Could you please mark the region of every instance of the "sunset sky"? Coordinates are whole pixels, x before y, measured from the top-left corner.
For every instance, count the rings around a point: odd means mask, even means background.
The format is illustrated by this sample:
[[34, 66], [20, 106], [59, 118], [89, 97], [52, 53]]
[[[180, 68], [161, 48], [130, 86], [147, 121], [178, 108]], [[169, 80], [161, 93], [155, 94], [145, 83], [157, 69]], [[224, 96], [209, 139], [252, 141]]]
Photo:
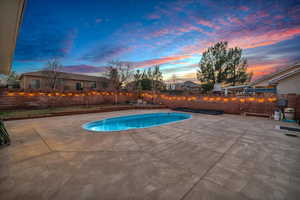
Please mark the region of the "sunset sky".
[[228, 41], [230, 46], [238, 46], [244, 49], [244, 56], [248, 58], [249, 70], [254, 72], [254, 79], [285, 66], [300, 61], [300, 0], [283, 0], [279, 1], [263, 0], [256, 1], [252, 0], [239, 1], [229, 0], [225, 1], [207, 0], [115, 0], [84, 0], [80, 1], [60, 0], [28, 0], [17, 44], [13, 65], [13, 70], [19, 73], [43, 69], [47, 60], [57, 58], [63, 64], [65, 71], [69, 72], [93, 75], [101, 75], [108, 61], [117, 60], [132, 63], [135, 68], [145, 68], [159, 63], [166, 81], [174, 74], [181, 80], [196, 80], [196, 70], [201, 57], [201, 53], [208, 47], [218, 41]]

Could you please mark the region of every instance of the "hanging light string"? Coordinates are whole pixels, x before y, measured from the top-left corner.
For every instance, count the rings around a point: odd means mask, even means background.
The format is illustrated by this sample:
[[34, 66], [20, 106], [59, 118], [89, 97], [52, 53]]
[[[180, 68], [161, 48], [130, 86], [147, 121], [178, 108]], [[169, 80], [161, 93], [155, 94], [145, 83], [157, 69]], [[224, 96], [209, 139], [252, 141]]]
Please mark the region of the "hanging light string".
[[75, 97], [84, 96], [112, 96], [116, 95], [125, 96], [132, 96], [135, 94], [128, 92], [102, 92], [92, 91], [90, 92], [8, 92], [7, 91], [6, 96], [31, 96], [29, 97], [38, 96], [50, 96], [48, 97], [55, 96], [60, 96], [64, 97], [69, 96], [77, 96]]
[[190, 96], [180, 96], [162, 95], [155, 95], [155, 96], [150, 93], [142, 93], [141, 96], [145, 98], [159, 98], [163, 100], [176, 101], [196, 101], [215, 102], [238, 102], [242, 103], [251, 102], [256, 102], [260, 103], [271, 102], [271, 103], [277, 101], [277, 98], [275, 97], [269, 97], [267, 98], [259, 97], [218, 97], [206, 96], [202, 97]]

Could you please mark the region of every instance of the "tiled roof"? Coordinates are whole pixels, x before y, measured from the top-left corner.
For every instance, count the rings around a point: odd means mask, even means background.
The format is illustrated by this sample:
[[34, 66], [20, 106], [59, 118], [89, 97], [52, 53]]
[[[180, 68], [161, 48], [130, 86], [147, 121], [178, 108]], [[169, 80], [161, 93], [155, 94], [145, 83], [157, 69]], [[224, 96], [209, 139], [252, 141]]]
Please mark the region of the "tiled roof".
[[[93, 76], [78, 74], [62, 72], [59, 72], [59, 78], [71, 80], [91, 81], [99, 81], [100, 79], [104, 80], [108, 80], [107, 78], [101, 77]], [[52, 72], [46, 71], [38, 71], [34, 72], [29, 72], [21, 74], [20, 80], [24, 76], [31, 76], [42, 77], [46, 77]]]

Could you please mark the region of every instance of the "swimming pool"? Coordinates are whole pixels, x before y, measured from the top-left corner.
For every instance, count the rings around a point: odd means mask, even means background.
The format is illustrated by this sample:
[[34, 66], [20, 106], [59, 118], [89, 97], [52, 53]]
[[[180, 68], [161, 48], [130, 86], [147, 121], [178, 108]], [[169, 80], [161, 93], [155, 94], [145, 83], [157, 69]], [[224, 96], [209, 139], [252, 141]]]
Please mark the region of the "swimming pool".
[[130, 115], [118, 117], [103, 119], [105, 120], [96, 121], [87, 123], [82, 126], [86, 130], [99, 132], [104, 131], [119, 131], [133, 129], [144, 128], [162, 125], [163, 124], [180, 121], [191, 118], [191, 114], [179, 113], [150, 113], [148, 114], [144, 114]]

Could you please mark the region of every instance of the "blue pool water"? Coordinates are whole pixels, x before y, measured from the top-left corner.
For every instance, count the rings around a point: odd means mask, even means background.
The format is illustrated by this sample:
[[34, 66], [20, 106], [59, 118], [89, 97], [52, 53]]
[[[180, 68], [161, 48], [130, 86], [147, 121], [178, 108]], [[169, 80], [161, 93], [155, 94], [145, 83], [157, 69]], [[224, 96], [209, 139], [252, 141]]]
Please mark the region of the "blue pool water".
[[130, 115], [118, 117], [103, 119], [105, 120], [91, 122], [84, 124], [82, 127], [87, 130], [92, 131], [117, 131], [133, 129], [150, 127], [157, 126], [168, 123], [173, 122], [179, 121], [191, 118], [191, 114], [179, 113], [149, 113], [151, 114], [146, 114]]

